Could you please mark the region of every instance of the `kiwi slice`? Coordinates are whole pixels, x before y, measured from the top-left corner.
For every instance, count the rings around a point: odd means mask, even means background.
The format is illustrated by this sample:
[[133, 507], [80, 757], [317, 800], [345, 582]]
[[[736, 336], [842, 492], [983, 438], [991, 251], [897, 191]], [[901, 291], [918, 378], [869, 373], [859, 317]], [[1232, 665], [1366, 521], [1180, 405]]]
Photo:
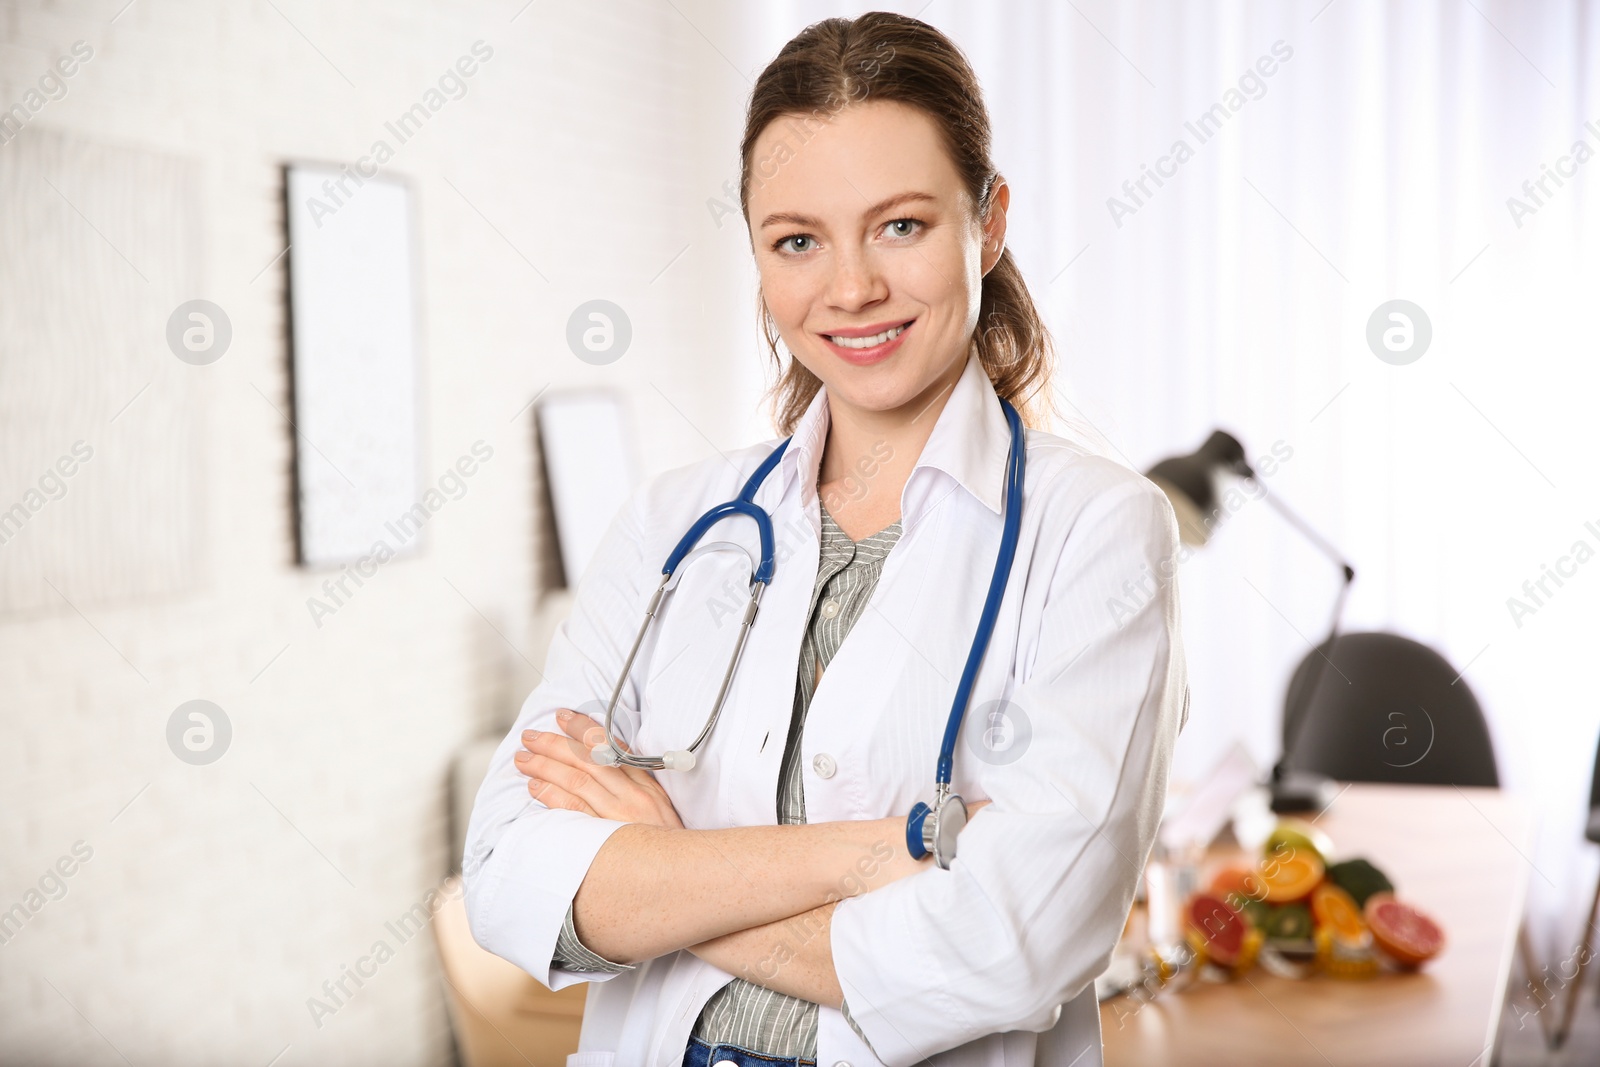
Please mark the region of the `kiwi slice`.
[[1264, 930], [1268, 918], [1274, 908], [1263, 901], [1245, 898], [1239, 906], [1240, 912], [1253, 927]]
[[1310, 910], [1304, 903], [1292, 903], [1272, 907], [1264, 922], [1264, 933], [1267, 939], [1274, 941], [1298, 941], [1310, 939], [1313, 934], [1313, 922]]

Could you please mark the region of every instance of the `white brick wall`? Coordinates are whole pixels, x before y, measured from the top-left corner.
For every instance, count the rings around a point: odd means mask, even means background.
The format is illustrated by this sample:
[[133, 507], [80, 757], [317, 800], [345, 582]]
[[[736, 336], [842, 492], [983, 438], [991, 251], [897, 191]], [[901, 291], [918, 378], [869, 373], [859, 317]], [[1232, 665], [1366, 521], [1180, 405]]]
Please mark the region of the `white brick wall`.
[[[0, 949], [0, 1061], [37, 1063], [304, 1064], [440, 1064], [452, 1054], [430, 938], [414, 938], [319, 1029], [305, 1003], [377, 941], [447, 871], [448, 761], [462, 743], [505, 722], [531, 686], [545, 519], [538, 515], [531, 416], [514, 414], [544, 385], [614, 384], [626, 389], [652, 473], [771, 433], [754, 403], [762, 381], [752, 322], [753, 278], [742, 226], [716, 227], [704, 204], [733, 175], [747, 77], [766, 57], [738, 53], [743, 34], [712, 6], [642, 0], [583, 5], [536, 2], [421, 4], [137, 0], [109, 24], [124, 0], [0, 4], [0, 107], [8, 107], [79, 39], [95, 52], [20, 136], [43, 132], [186, 157], [199, 164], [203, 292], [231, 316], [234, 346], [210, 368], [181, 366], [151, 337], [151, 368], [204, 375], [200, 592], [157, 601], [52, 609], [0, 620], [0, 910], [22, 902], [78, 840], [93, 853]], [[351, 161], [478, 39], [495, 53], [389, 166], [412, 179], [422, 263], [425, 469], [435, 476], [481, 437], [496, 450], [466, 493], [431, 520], [424, 556], [390, 563], [319, 630], [304, 605], [326, 575], [293, 565], [289, 428], [270, 404], [289, 411], [282, 264], [261, 271], [283, 249], [280, 165], [288, 160]], [[619, 302], [634, 321], [634, 346], [618, 364], [590, 368], [564, 349], [567, 313], [596, 296]], [[166, 721], [178, 704], [201, 697], [222, 706], [234, 728], [230, 751], [209, 767], [184, 764], [166, 747]], [[54, 278], [61, 306], [95, 299], [74, 277]], [[40, 516], [24, 536], [83, 537]], [[161, 523], [162, 515], [132, 512], [125, 523]]]

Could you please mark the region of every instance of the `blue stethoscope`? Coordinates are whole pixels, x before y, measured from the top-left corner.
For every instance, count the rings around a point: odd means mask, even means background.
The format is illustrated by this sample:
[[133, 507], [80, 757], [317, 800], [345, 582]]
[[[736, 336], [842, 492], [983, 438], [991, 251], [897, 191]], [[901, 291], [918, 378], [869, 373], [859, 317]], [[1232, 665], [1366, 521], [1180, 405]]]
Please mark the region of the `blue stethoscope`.
[[[783, 454], [792, 437], [779, 444], [748, 479], [737, 499], [716, 505], [700, 517], [676, 545], [663, 567], [661, 582], [652, 597], [610, 699], [605, 716], [605, 741], [590, 751], [596, 764], [621, 764], [652, 770], [690, 770], [696, 763], [695, 752], [715, 727], [763, 594], [774, 573], [774, 537], [770, 515], [752, 499]], [[667, 594], [676, 588], [683, 563], [698, 556], [723, 551], [741, 553], [751, 565], [750, 598], [745, 607], [737, 640], [708, 721], [688, 749], [667, 751], [658, 757], [622, 752], [612, 741], [613, 717], [625, 681], [652, 622], [657, 618]], [[934, 805], [918, 802], [907, 818], [906, 841], [910, 855], [919, 860], [931, 852], [939, 866], [947, 870], [956, 853], [956, 838], [969, 819], [964, 799], [950, 792], [954, 750], [981, 661], [988, 646], [1015, 555], [1020, 526], [1025, 459], [1025, 437], [1020, 417], [1012, 405], [1000, 398], [1010, 431], [1002, 538], [988, 593], [949, 715], [937, 765]], [[707, 531], [722, 519], [738, 514], [750, 516], [758, 526], [761, 554], [758, 565], [742, 546], [724, 540], [695, 547]]]

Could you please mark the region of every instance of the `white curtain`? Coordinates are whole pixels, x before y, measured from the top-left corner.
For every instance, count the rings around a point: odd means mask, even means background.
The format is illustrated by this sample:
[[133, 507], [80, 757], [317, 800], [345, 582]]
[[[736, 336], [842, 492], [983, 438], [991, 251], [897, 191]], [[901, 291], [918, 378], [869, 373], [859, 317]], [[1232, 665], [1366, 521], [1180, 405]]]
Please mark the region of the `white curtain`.
[[[1560, 564], [1569, 574], [1535, 605], [1523, 591], [1582, 542], [1600, 551], [1600, 480], [1593, 474], [1599, 236], [1590, 200], [1600, 183], [1599, 9], [1594, 4], [1490, 2], [1116, 3], [1105, 1], [965, 4], [888, 5], [950, 33], [977, 68], [996, 127], [996, 159], [1013, 187], [1009, 240], [1062, 348], [1062, 412], [1094, 428], [1135, 467], [1196, 447], [1215, 426], [1231, 430], [1254, 456], [1293, 450], [1268, 482], [1356, 565], [1345, 628], [1393, 630], [1433, 646], [1458, 668], [1487, 711], [1504, 785], [1538, 809], [1536, 851], [1482, 857], [1489, 864], [1529, 862], [1534, 943], [1547, 961], [1572, 952], [1597, 865], [1582, 835], [1600, 708], [1590, 668], [1600, 650], [1600, 557]], [[1338, 579], [1331, 566], [1263, 504], [1249, 502], [1180, 573], [1194, 702], [1175, 774], [1197, 776], [1236, 737], [1270, 766], [1288, 674], [1325, 627]], [[869, 7], [794, 1], [749, 16], [739, 54], [752, 74], [807, 22]], [[1379, 360], [1365, 339], [1370, 315], [1393, 298], [1415, 302], [1432, 323], [1430, 348], [1406, 366]], [[1513, 618], [1511, 596], [1535, 608]]]

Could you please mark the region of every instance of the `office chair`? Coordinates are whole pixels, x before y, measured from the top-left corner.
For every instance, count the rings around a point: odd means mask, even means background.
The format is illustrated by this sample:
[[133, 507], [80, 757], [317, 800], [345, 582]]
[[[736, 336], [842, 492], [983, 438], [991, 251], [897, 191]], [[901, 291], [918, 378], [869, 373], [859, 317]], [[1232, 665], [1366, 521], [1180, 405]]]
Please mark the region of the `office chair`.
[[1344, 781], [1498, 787], [1499, 781], [1493, 746], [1481, 708], [1464, 679], [1433, 649], [1393, 633], [1344, 633], [1307, 654], [1293, 673], [1286, 698], [1283, 731], [1288, 767]]
[[[1596, 922], [1600, 917], [1600, 878], [1597, 878], [1596, 888], [1583, 937], [1583, 946], [1579, 954], [1577, 971], [1569, 988], [1562, 1020], [1551, 1040], [1552, 1047], [1559, 1050], [1569, 1034], [1581, 991], [1586, 965], [1594, 947]], [[1600, 843], [1600, 745], [1598, 745], [1592, 780], [1589, 813], [1585, 833], [1588, 841]]]
[[[1296, 668], [1288, 688], [1284, 717], [1284, 741], [1287, 767], [1350, 782], [1499, 787], [1497, 766], [1483, 711], [1464, 679], [1440, 654], [1422, 644], [1392, 633], [1344, 633], [1309, 653]], [[1523, 921], [1517, 932], [1517, 952], [1529, 981], [1540, 971]], [[1590, 838], [1600, 841], [1600, 817], [1590, 815]], [[1597, 777], [1594, 803], [1600, 806], [1600, 781]]]

